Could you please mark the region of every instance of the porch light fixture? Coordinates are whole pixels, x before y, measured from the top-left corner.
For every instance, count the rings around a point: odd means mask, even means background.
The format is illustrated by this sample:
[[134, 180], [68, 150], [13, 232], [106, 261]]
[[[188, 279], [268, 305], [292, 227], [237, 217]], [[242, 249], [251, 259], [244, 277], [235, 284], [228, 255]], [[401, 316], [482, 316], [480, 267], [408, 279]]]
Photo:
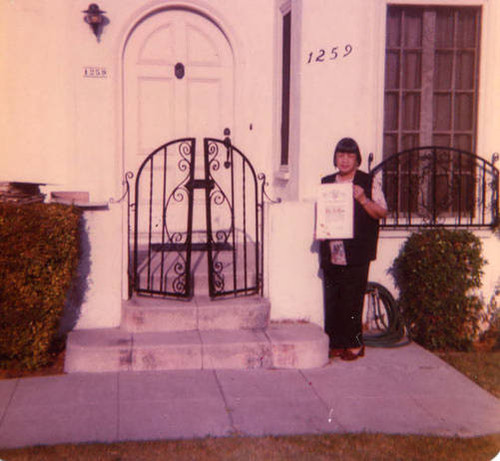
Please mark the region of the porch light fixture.
[[88, 9], [81, 12], [85, 13], [84, 20], [91, 28], [93, 32], [96, 37], [98, 42], [100, 41], [100, 34], [101, 36], [103, 26], [109, 23], [109, 20], [102, 15], [106, 12], [101, 10], [96, 3], [91, 3], [93, 4], [89, 4]]

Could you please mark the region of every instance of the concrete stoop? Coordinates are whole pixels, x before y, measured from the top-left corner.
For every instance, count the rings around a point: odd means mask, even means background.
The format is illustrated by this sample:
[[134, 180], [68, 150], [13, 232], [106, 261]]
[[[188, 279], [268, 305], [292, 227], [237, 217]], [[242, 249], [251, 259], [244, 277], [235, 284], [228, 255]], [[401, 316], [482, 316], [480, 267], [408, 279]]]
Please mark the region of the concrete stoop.
[[212, 302], [205, 298], [195, 298], [192, 302], [171, 301], [137, 298], [124, 303], [121, 328], [76, 330], [69, 334], [66, 349], [65, 372], [98, 372], [205, 369], [309, 368], [322, 367], [328, 360], [328, 338], [319, 326], [308, 323], [269, 323], [269, 302], [261, 298], [253, 297]]
[[246, 369], [269, 368], [312, 368], [324, 366], [328, 358], [328, 340], [321, 328], [317, 324], [273, 324], [266, 331], [237, 330], [203, 330], [160, 332], [128, 332], [121, 329], [107, 329], [77, 330], [70, 333], [67, 344], [65, 367], [65, 372], [89, 372], [197, 369]]
[[197, 296], [190, 302], [170, 300], [166, 301], [158, 298], [134, 298], [122, 304], [122, 318], [121, 327], [126, 330], [135, 332], [160, 331], [212, 330], [216, 329], [233, 330], [243, 329], [264, 330], [269, 322], [270, 305], [268, 300], [258, 297], [229, 298], [213, 301], [207, 296]]

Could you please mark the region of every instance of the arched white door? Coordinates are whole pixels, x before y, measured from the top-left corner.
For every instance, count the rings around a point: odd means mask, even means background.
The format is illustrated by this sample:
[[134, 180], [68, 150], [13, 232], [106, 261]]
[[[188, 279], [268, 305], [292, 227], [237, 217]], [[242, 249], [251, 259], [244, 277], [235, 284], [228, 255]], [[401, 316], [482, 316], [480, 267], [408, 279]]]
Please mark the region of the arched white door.
[[226, 36], [214, 22], [202, 15], [188, 9], [167, 9], [145, 17], [133, 30], [126, 44], [123, 57], [124, 137], [124, 171], [131, 171], [137, 176], [141, 164], [156, 148], [179, 138], [195, 138], [199, 155], [185, 150], [192, 142], [172, 145], [145, 165], [148, 172], [133, 194], [132, 200], [136, 202], [134, 268], [136, 289], [143, 288], [147, 291], [190, 294], [189, 283], [191, 266], [190, 253], [186, 248], [191, 241], [206, 240], [206, 221], [204, 191], [198, 189], [191, 193], [188, 185], [192, 180], [204, 177], [203, 137], [222, 138], [224, 128], [233, 126], [233, 54]]
[[147, 155], [160, 145], [174, 139], [185, 137], [196, 137], [200, 143], [203, 136], [222, 137], [224, 128], [231, 128], [233, 123], [233, 54], [226, 37], [216, 24], [200, 14], [189, 10], [171, 9], [156, 13], [146, 18], [134, 29], [126, 45], [124, 56], [124, 164], [125, 170], [135, 172]]

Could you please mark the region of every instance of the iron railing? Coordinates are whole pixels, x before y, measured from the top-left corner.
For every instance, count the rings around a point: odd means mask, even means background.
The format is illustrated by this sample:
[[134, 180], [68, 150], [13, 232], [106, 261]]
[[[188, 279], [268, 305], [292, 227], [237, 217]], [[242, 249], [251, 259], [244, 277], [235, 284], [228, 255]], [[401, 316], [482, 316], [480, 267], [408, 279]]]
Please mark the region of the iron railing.
[[389, 215], [379, 223], [382, 228], [406, 228], [439, 226], [450, 227], [494, 227], [499, 221], [499, 170], [493, 165], [498, 159], [498, 154], [494, 154], [491, 162], [470, 152], [450, 147], [428, 146], [404, 150], [388, 157], [370, 171], [375, 176], [382, 173], [383, 188], [388, 205]]

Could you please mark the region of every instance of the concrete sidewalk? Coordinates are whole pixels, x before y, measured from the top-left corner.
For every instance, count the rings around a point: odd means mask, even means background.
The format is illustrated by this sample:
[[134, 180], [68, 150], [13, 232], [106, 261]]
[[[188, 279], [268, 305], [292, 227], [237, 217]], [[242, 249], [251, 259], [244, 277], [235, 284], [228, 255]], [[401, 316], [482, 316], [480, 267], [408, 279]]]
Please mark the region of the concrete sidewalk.
[[500, 432], [500, 401], [435, 356], [414, 344], [405, 347], [390, 349], [368, 348], [366, 357], [355, 362], [343, 362], [337, 359], [323, 368], [307, 370], [220, 370], [102, 373], [79, 373], [50, 377], [17, 379], [0, 381], [0, 447], [5, 448], [66, 443], [193, 438], [209, 436], [252, 435], [277, 435], [370, 432], [394, 434], [420, 434], [470, 437]]

